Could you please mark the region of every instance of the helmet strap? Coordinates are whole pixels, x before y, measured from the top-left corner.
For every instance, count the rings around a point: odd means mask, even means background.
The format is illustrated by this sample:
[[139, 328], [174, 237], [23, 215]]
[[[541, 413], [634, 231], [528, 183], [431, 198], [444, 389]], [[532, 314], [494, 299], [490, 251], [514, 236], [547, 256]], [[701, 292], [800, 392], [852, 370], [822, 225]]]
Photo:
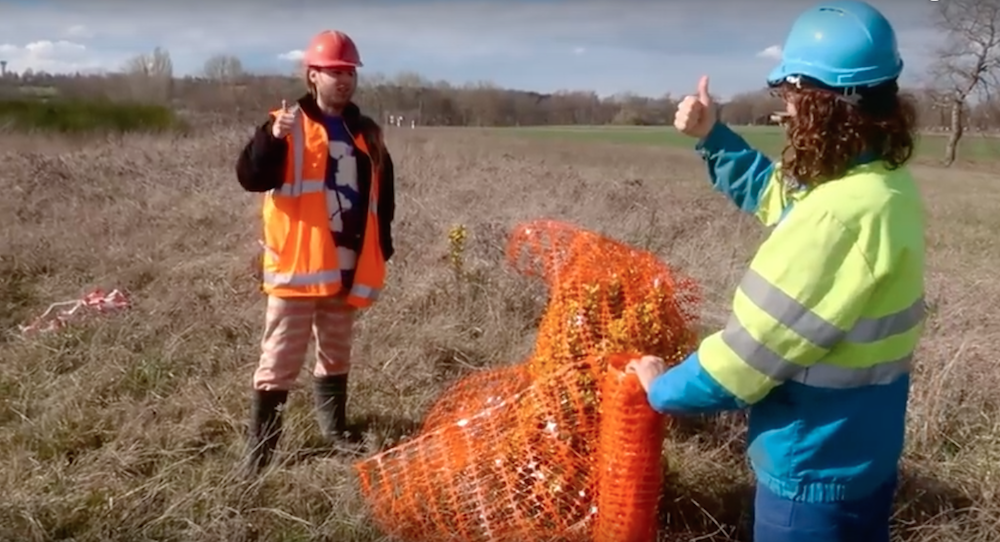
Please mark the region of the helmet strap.
[[789, 75], [784, 78], [784, 82], [789, 84], [800, 90], [806, 87], [814, 88], [832, 93], [840, 100], [852, 105], [857, 105], [862, 98], [861, 91], [862, 87], [855, 86], [840, 88], [832, 87], [812, 78], [800, 75]]

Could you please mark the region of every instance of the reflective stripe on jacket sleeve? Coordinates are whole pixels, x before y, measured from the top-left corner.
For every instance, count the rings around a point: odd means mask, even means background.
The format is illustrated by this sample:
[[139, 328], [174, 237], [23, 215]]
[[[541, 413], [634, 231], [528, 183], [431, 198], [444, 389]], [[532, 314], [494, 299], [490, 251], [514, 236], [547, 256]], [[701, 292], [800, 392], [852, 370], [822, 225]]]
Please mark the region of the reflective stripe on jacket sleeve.
[[824, 357], [840, 342], [859, 319], [875, 284], [871, 268], [856, 243], [857, 237], [831, 215], [821, 212], [793, 213], [784, 220], [761, 247], [735, 293], [731, 315], [724, 330], [705, 338], [699, 349], [699, 356], [704, 369], [724, 387], [747, 404], [757, 402], [776, 386], [795, 377]]

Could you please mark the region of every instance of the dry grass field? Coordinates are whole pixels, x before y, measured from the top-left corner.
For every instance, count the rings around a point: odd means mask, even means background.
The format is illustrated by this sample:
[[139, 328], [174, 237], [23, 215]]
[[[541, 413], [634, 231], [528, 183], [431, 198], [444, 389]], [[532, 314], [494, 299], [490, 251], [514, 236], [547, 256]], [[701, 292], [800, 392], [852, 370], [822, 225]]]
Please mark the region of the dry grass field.
[[[258, 196], [242, 193], [234, 177], [234, 159], [248, 132], [245, 128], [190, 139], [142, 138], [68, 142], [37, 136], [3, 136], [0, 178], [0, 330], [0, 541], [374, 541], [382, 538], [368, 521], [347, 461], [317, 452], [309, 388], [294, 393], [279, 465], [254, 484], [237, 477], [264, 309], [252, 266], [259, 229]], [[546, 295], [542, 287], [510, 272], [502, 263], [506, 229], [518, 220], [545, 217], [566, 219], [656, 252], [701, 281], [708, 295], [703, 317], [710, 328], [722, 325], [735, 284], [766, 231], [710, 189], [699, 159], [690, 149], [520, 138], [480, 132], [426, 129], [389, 134], [398, 172], [397, 250], [387, 294], [359, 323], [350, 412], [365, 428], [371, 452], [407, 435], [445, 384], [478, 368], [520, 361], [529, 353]], [[913, 391], [904, 484], [897, 500], [897, 540], [974, 542], [1000, 539], [1000, 379], [996, 355], [1000, 331], [991, 316], [1000, 306], [999, 180], [986, 169], [942, 169], [916, 164], [931, 214], [929, 297], [933, 310]], [[672, 465], [662, 503], [663, 540], [745, 540], [750, 500], [739, 416], [688, 422], [664, 444]], [[16, 328], [54, 302], [76, 297], [95, 286], [127, 290], [133, 301], [132, 309], [28, 340], [18, 337]], [[471, 233], [463, 261], [474, 272], [459, 280], [448, 267], [448, 229], [459, 223]]]

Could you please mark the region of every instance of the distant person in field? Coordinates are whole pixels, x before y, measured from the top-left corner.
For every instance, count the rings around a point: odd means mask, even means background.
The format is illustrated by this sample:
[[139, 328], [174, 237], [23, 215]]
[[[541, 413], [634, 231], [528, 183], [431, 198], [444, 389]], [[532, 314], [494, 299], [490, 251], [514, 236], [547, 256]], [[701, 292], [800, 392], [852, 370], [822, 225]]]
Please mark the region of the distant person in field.
[[899, 93], [898, 79], [903, 68], [893, 27], [881, 13], [865, 2], [846, 0], [824, 2], [804, 12], [793, 25], [783, 49], [783, 57], [767, 81], [786, 103], [788, 145], [779, 162], [773, 162], [720, 122], [704, 77], [697, 92], [680, 103], [675, 120], [676, 129], [695, 138], [713, 184], [739, 207], [774, 228], [753, 259], [735, 294], [731, 315], [724, 329], [707, 337], [687, 360], [668, 371], [662, 359], [646, 356], [630, 365], [647, 391], [650, 404], [656, 411], [679, 414], [749, 409], [748, 454], [757, 479], [754, 540], [770, 542], [889, 542], [891, 512], [902, 450], [913, 357], [923, 331], [925, 264], [925, 210], [919, 190], [906, 166], [914, 151], [916, 111]]
[[313, 38], [304, 54], [306, 94], [290, 107], [284, 102], [256, 132], [239, 157], [236, 169], [239, 182], [248, 191], [265, 193], [263, 205], [263, 291], [268, 295], [260, 361], [253, 378], [249, 465], [255, 472], [267, 465], [281, 434], [283, 406], [306, 360], [308, 344], [314, 337], [317, 355], [313, 378], [316, 412], [322, 434], [334, 446], [351, 449], [346, 413], [349, 370], [351, 366], [352, 334], [356, 311], [373, 305], [386, 282], [386, 263], [393, 254], [391, 227], [395, 211], [394, 168], [378, 125], [351, 101], [357, 87], [357, 68], [363, 66], [354, 41], [341, 31], [324, 31]]

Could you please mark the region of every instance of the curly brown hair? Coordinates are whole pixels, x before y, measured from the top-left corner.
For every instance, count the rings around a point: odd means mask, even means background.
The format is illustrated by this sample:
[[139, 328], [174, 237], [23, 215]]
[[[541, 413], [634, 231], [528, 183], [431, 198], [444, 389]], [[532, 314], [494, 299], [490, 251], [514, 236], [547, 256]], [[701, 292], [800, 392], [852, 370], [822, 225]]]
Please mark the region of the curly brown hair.
[[807, 84], [801, 88], [786, 83], [777, 89], [778, 94], [794, 106], [795, 114], [786, 119], [787, 144], [782, 154], [782, 172], [801, 184], [811, 186], [843, 177], [860, 157], [867, 154], [882, 162], [890, 169], [895, 169], [906, 163], [914, 154], [917, 114], [912, 99], [900, 93], [897, 81], [890, 81], [877, 86], [863, 89], [851, 100], [833, 90]]

